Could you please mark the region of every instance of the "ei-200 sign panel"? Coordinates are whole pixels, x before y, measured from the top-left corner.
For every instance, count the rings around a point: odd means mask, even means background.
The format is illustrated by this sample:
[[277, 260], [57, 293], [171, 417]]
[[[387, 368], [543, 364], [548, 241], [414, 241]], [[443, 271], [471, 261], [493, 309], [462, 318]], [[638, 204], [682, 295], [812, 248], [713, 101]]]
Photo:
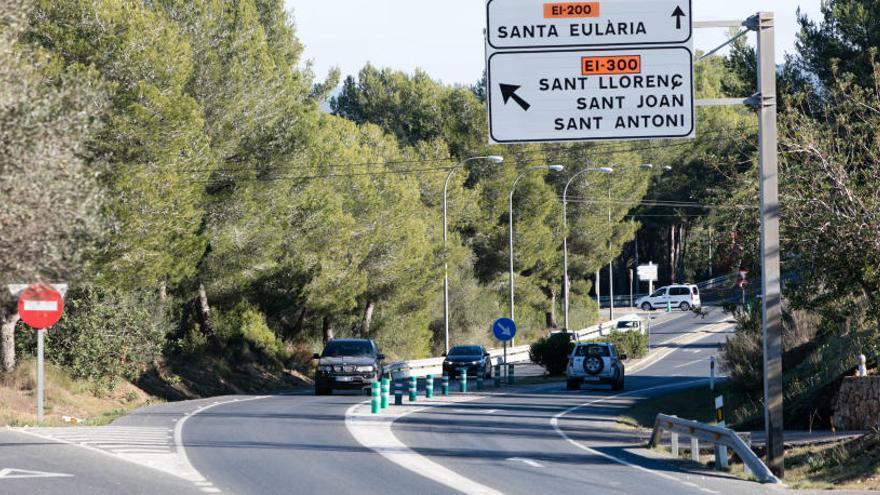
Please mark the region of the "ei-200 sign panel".
[[641, 47], [594, 50], [497, 51], [490, 53], [487, 60], [490, 139], [495, 143], [608, 140], [694, 137], [693, 54], [687, 46], [657, 48]]
[[586, 1], [487, 0], [487, 44], [494, 49], [509, 49], [583, 47], [638, 45], [642, 46], [683, 44], [691, 41], [692, 29], [691, 0], [608, 0]]

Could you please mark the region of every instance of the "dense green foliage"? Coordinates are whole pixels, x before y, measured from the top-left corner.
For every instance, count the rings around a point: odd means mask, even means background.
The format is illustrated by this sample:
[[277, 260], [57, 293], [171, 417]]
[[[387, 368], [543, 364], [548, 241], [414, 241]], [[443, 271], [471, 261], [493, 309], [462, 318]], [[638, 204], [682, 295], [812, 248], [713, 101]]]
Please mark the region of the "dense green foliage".
[[529, 354], [531, 361], [544, 367], [547, 373], [552, 376], [564, 375], [566, 369], [569, 357], [576, 344], [570, 340], [570, 334], [566, 333], [556, 333], [542, 338], [531, 344]]
[[592, 340], [595, 342], [611, 342], [615, 347], [619, 354], [626, 355], [628, 359], [639, 359], [647, 355], [649, 348], [649, 337], [646, 333], [642, 333], [637, 331], [615, 331], [604, 337]]

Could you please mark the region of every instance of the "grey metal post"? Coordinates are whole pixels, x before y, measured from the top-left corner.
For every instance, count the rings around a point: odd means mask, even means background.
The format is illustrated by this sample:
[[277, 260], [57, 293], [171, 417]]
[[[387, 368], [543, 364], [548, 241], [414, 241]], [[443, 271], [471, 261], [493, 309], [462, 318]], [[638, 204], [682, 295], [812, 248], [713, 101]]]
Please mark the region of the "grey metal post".
[[767, 441], [767, 466], [777, 476], [781, 479], [784, 475], [782, 354], [782, 325], [779, 238], [779, 207], [778, 190], [776, 78], [774, 16], [773, 12], [760, 12], [755, 16], [757, 35], [759, 110], [759, 162], [761, 210], [761, 236], [764, 374], [765, 416], [765, 429]]
[[[518, 182], [525, 174], [532, 170], [541, 169], [553, 171], [561, 171], [565, 168], [560, 165], [552, 165], [548, 166], [541, 166], [531, 167], [519, 174], [515, 179], [511, 187], [509, 195], [509, 309], [510, 319], [515, 322], [514, 281], [514, 271], [513, 220], [513, 196]], [[511, 346], [515, 346], [515, 340], [511, 339]]]
[[630, 302], [630, 308], [634, 307], [633, 290], [633, 280], [634, 278], [633, 273], [633, 269], [629, 269], [629, 280]]
[[36, 419], [38, 423], [42, 423], [44, 419], [44, 339], [45, 329], [37, 329], [37, 384]]
[[485, 159], [492, 161], [494, 163], [501, 163], [504, 158], [497, 156], [489, 156], [485, 157], [474, 157], [463, 160], [450, 170], [445, 181], [443, 193], [443, 243], [444, 265], [444, 317], [445, 339], [445, 351], [449, 352], [449, 305], [448, 282], [448, 263], [447, 240], [447, 194], [449, 182], [454, 172], [470, 161]]
[[563, 194], [563, 248], [564, 280], [564, 325], [567, 332], [570, 328], [569, 323], [569, 310], [570, 306], [569, 299], [569, 295], [570, 283], [568, 273], [568, 260], [567, 239], [568, 235], [567, 224], [567, 192], [574, 179], [583, 174], [592, 171], [596, 172], [609, 173], [613, 172], [611, 168], [604, 167], [602, 168], [586, 168], [572, 175], [566, 184]]
[[[608, 242], [610, 259], [608, 264], [609, 270], [609, 294], [610, 298], [609, 311], [609, 320], [614, 320], [614, 306], [613, 275], [613, 256], [611, 253], [611, 236]], [[608, 186], [608, 220], [609, 228], [613, 231], [612, 223], [611, 219], [612, 215], [611, 206], [611, 181], [609, 175]]]
[[600, 310], [601, 308], [600, 282], [600, 269], [597, 269], [595, 277], [595, 290], [597, 298], [597, 309]]

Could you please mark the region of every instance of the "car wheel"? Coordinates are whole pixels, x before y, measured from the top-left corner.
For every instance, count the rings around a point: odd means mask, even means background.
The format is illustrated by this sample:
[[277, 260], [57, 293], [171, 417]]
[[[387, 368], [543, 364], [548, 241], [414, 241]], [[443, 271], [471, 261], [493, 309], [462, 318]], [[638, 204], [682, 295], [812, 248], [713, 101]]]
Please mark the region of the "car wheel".
[[588, 356], [583, 362], [583, 368], [585, 372], [591, 375], [598, 375], [604, 368], [604, 362], [602, 358], [595, 356]]
[[682, 302], [679, 306], [679, 308], [683, 311], [689, 311], [691, 307], [689, 303], [685, 302]]
[[329, 388], [317, 387], [315, 389], [315, 395], [318, 396], [322, 396], [331, 395], [333, 390]]
[[646, 302], [641, 305], [641, 309], [646, 312], [649, 311], [653, 310], [653, 309], [650, 303]]
[[571, 391], [576, 390], [580, 390], [580, 382], [577, 380], [567, 380], [566, 383], [566, 390]]

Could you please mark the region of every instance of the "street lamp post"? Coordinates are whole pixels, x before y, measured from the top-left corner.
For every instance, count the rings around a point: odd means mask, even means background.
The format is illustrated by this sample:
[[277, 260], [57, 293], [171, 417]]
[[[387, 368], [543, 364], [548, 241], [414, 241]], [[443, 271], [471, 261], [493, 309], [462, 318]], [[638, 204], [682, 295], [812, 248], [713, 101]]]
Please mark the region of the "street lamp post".
[[454, 172], [470, 161], [485, 160], [495, 164], [499, 164], [503, 162], [503, 157], [499, 156], [487, 156], [483, 157], [473, 157], [463, 160], [450, 170], [446, 177], [443, 194], [443, 239], [444, 261], [444, 318], [445, 340], [445, 351], [449, 352], [449, 305], [448, 282], [448, 263], [447, 240], [447, 194], [449, 182]]
[[599, 172], [607, 174], [613, 173], [613, 169], [609, 167], [603, 167], [601, 168], [586, 168], [578, 172], [571, 177], [566, 184], [563, 194], [563, 248], [564, 280], [564, 321], [565, 331], [568, 332], [570, 328], [569, 315], [569, 291], [570, 285], [568, 271], [568, 258], [567, 239], [568, 235], [567, 224], [567, 192], [574, 179], [583, 174], [589, 172]]
[[[550, 165], [548, 166], [541, 166], [531, 167], [519, 174], [515, 179], [511, 187], [509, 195], [509, 309], [510, 319], [515, 321], [514, 300], [514, 257], [513, 234], [513, 196], [518, 182], [528, 172], [534, 170], [547, 170], [555, 172], [560, 172], [564, 170], [564, 166], [560, 165]], [[511, 342], [513, 346], [513, 339]]]

